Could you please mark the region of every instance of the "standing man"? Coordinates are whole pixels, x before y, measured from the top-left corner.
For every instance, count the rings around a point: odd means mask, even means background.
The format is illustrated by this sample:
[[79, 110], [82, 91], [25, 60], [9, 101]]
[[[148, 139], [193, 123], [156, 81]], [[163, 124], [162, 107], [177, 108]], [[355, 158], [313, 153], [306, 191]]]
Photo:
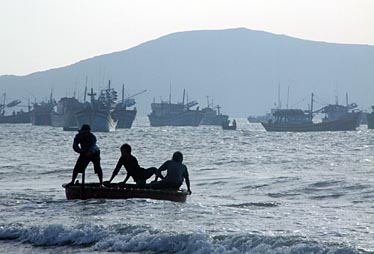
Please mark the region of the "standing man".
[[131, 153], [131, 146], [128, 144], [123, 144], [120, 149], [121, 153], [121, 157], [119, 159], [110, 179], [109, 184], [115, 177], [118, 174], [121, 167], [124, 166], [127, 172], [126, 179], [122, 182], [125, 184], [131, 176], [136, 183], [139, 187], [145, 187], [146, 185], [146, 180], [156, 173], [157, 168], [153, 167], [146, 169], [140, 167], [136, 158]]
[[100, 151], [96, 143], [97, 140], [94, 134], [91, 133], [91, 127], [87, 124], [83, 124], [78, 134], [74, 137], [73, 147], [74, 151], [80, 154], [73, 171], [72, 180], [69, 184], [74, 184], [76, 178], [79, 173], [83, 173], [90, 162], [92, 162], [94, 166], [94, 172], [98, 175], [100, 186], [102, 186], [103, 176], [102, 169], [100, 165]]
[[[182, 186], [184, 179], [188, 189], [188, 193], [191, 194], [190, 184], [188, 171], [186, 166], [182, 163], [183, 161], [183, 154], [178, 151], [173, 154], [172, 160], [167, 161], [157, 170], [156, 177], [155, 181], [151, 184], [151, 188], [156, 189], [178, 189]], [[167, 170], [167, 173], [165, 177], [160, 172]], [[159, 176], [162, 180], [157, 182]]]

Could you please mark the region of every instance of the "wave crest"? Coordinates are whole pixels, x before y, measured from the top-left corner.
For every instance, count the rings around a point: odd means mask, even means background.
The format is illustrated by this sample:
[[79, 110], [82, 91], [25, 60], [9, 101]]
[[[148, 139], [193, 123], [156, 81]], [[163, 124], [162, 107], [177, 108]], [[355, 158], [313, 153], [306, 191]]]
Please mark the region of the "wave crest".
[[101, 226], [86, 224], [77, 225], [72, 227], [67, 227], [60, 224], [53, 224], [44, 226], [32, 226], [28, 228], [21, 225], [8, 225], [0, 226], [0, 240], [9, 240], [36, 246], [80, 246], [85, 247], [89, 246], [93, 249], [97, 251], [141, 252], [162, 253], [174, 253], [187, 254], [194, 253], [198, 254], [225, 253], [233, 254], [246, 253], [257, 253], [266, 254], [277, 253], [282, 254], [299, 253], [318, 254], [322, 253], [331, 254], [343, 253], [348, 254], [364, 253], [366, 252], [349, 247], [335, 244], [326, 244], [308, 240], [301, 237], [289, 236], [269, 236], [258, 234], [242, 234], [232, 235], [210, 236], [206, 233], [202, 232], [191, 232], [183, 233], [169, 232], [151, 229], [146, 227], [138, 226], [123, 225], [109, 228]]

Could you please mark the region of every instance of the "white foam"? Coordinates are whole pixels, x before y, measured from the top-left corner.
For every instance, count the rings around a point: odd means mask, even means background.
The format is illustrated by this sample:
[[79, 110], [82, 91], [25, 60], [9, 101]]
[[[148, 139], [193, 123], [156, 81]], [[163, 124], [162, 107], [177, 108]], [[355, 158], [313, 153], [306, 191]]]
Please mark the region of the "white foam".
[[116, 229], [106, 228], [89, 224], [87, 225], [83, 224], [72, 227], [66, 227], [60, 224], [51, 224], [53, 225], [25, 227], [18, 225], [0, 226], [0, 240], [11, 240], [19, 242], [28, 243], [37, 246], [80, 246], [85, 247], [89, 246], [98, 251], [141, 252], [168, 253], [191, 254], [189, 253], [200, 254], [225, 253], [232, 254], [242, 253], [257, 254], [271, 254], [275, 253], [282, 254], [305, 253], [312, 254], [329, 253], [327, 254], [342, 253], [361, 253], [347, 246], [329, 245], [296, 237], [288, 237], [256, 235], [249, 234], [229, 235], [211, 237], [207, 233], [201, 232], [180, 233], [151, 230], [149, 228], [133, 226], [126, 226]]

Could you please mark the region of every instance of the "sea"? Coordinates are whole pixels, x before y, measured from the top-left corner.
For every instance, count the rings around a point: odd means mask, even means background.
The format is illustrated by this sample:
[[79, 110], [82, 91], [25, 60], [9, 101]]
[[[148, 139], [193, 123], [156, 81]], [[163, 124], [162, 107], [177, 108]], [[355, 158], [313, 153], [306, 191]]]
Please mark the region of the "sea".
[[[149, 253], [208, 254], [212, 253], [289, 254], [339, 254], [374, 253], [374, 130], [368, 130], [364, 124], [357, 131], [341, 132], [288, 133], [266, 132], [260, 124], [248, 123], [246, 119], [237, 119], [238, 131], [223, 130], [216, 126], [182, 127], [150, 127], [147, 118], [138, 117], [131, 129], [123, 129], [110, 133], [95, 133], [101, 152], [101, 161], [105, 181], [109, 179], [120, 155], [120, 145], [128, 142], [142, 167], [158, 167], [176, 151], [181, 151], [190, 176], [192, 193], [184, 203], [160, 200], [142, 199], [113, 200], [107, 199], [79, 200], [67, 200], [62, 184], [70, 181], [73, 167], [78, 156], [72, 149], [73, 139], [76, 133], [48, 126], [15, 125], [5, 124], [0, 125], [0, 253], [81, 253]], [[90, 163], [86, 171], [86, 182], [99, 182]], [[113, 182], [123, 181], [126, 175], [123, 168]]]

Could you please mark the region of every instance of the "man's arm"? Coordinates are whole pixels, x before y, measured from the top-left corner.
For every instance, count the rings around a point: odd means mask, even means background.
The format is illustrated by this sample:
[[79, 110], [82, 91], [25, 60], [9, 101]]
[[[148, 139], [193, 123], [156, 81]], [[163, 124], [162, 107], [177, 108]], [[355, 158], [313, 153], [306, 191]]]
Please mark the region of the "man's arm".
[[190, 188], [190, 182], [188, 174], [186, 177], [185, 175], [186, 186], [187, 184], [187, 189], [189, 194], [192, 194], [192, 192]]
[[121, 157], [118, 161], [116, 166], [109, 181], [109, 183], [112, 181], [119, 172], [120, 169], [122, 165], [121, 159]]
[[155, 180], [156, 182], [159, 176], [161, 179], [164, 179], [164, 177], [161, 173], [161, 172], [166, 170], [167, 169], [167, 165], [168, 161], [167, 161], [161, 165], [156, 172], [156, 178]]
[[75, 136], [73, 144], [73, 148], [76, 153], [82, 153], [82, 151], [78, 144], [79, 144], [79, 140], [80, 141], [78, 136]]
[[183, 165], [185, 168], [184, 176], [187, 187], [188, 193], [191, 194], [192, 194], [190, 187], [190, 185], [189, 174], [186, 166], [184, 165]]

